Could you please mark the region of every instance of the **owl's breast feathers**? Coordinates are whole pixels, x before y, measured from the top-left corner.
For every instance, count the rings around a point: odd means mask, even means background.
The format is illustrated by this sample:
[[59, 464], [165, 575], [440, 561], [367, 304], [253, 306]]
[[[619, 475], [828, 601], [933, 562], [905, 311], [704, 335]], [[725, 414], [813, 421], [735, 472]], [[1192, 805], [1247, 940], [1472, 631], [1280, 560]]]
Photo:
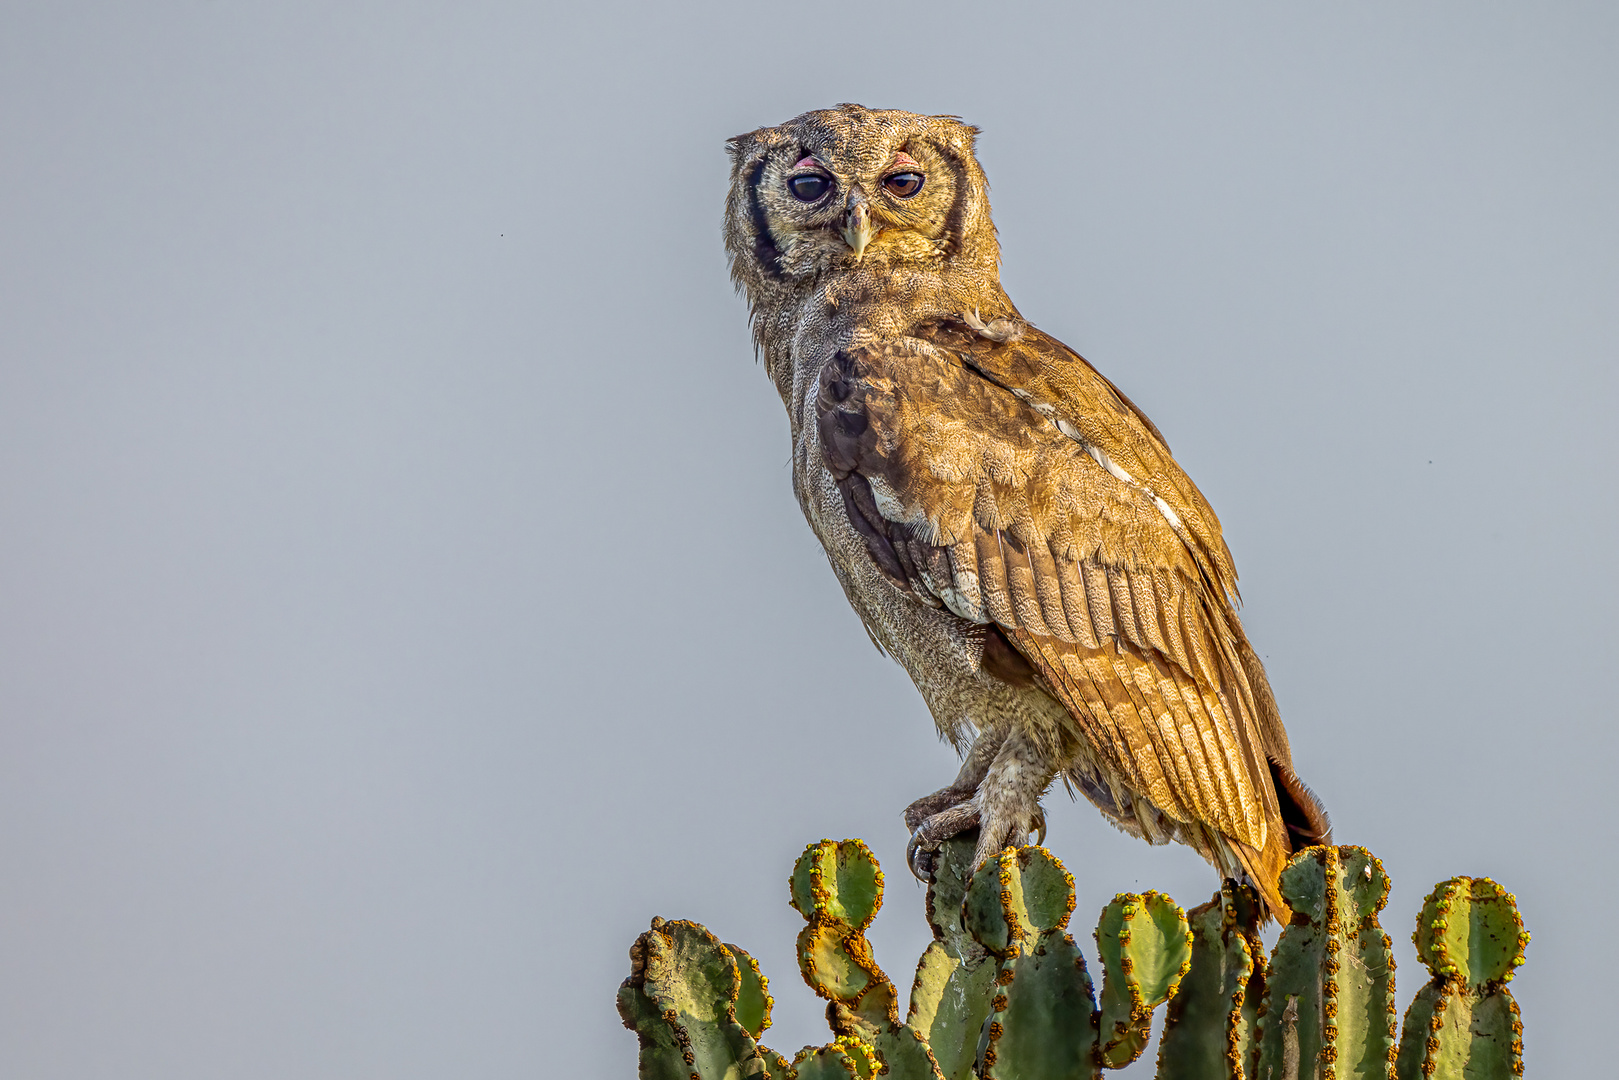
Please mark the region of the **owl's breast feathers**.
[[889, 581], [918, 600], [979, 624], [994, 624], [1029, 664], [1041, 686], [1064, 705], [1102, 763], [1176, 822], [1208, 825], [1233, 840], [1256, 876], [1272, 882], [1291, 848], [1325, 837], [1325, 815], [1293, 774], [1285, 735], [1260, 664], [1235, 615], [1236, 574], [1216, 516], [1143, 414], [1075, 352], [1031, 327], [1001, 343], [966, 321], [945, 319], [890, 342], [838, 352], [820, 372], [817, 419], [827, 467], [838, 482], [850, 520]]

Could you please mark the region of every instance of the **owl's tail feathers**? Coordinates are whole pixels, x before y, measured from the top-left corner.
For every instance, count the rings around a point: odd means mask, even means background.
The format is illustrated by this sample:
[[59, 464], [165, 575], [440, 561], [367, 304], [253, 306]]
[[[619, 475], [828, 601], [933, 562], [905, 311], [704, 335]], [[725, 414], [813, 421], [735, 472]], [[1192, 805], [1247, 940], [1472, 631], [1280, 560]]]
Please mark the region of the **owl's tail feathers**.
[[1291, 853], [1296, 853], [1307, 847], [1332, 844], [1332, 828], [1330, 818], [1322, 802], [1306, 784], [1288, 767], [1271, 758], [1269, 767]]
[[1281, 896], [1278, 885], [1279, 875], [1291, 856], [1281, 830], [1272, 827], [1264, 848], [1258, 849], [1234, 839], [1228, 839], [1227, 843], [1242, 865], [1249, 883], [1259, 892], [1266, 917], [1275, 919], [1285, 926], [1291, 921], [1292, 912]]
[[1255, 887], [1261, 894], [1269, 915], [1285, 925], [1291, 918], [1291, 911], [1280, 895], [1278, 884], [1279, 875], [1293, 855], [1311, 846], [1332, 844], [1331, 823], [1323, 804], [1290, 768], [1271, 759], [1270, 770], [1280, 809], [1280, 820], [1271, 820], [1264, 848], [1257, 849], [1235, 840], [1227, 841]]

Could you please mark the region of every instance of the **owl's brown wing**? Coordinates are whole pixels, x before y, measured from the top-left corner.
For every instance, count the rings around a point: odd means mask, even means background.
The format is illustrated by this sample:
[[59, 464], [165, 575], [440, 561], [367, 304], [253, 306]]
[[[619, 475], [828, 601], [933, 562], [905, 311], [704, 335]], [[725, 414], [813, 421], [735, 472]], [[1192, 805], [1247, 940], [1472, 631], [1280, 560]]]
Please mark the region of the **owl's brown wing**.
[[989, 341], [964, 324], [944, 323], [891, 343], [839, 352], [822, 370], [817, 414], [827, 465], [839, 482], [849, 516], [879, 566], [896, 585], [975, 623], [995, 623], [1067, 709], [1101, 761], [1172, 819], [1207, 824], [1263, 857], [1251, 870], [1271, 881], [1290, 848], [1279, 808], [1271, 759], [1291, 775], [1285, 740], [1264, 682], [1230, 606], [1236, 578], [1215, 515], [1144, 416], [1079, 356], [1032, 327], [1005, 344]]

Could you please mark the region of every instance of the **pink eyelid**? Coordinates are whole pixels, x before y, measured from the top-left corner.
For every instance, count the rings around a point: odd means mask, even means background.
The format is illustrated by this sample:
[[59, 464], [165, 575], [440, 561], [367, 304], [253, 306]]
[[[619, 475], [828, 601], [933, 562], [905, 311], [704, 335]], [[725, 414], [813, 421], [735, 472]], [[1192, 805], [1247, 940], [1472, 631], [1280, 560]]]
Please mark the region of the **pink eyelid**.
[[795, 164], [794, 168], [819, 167], [819, 163], [811, 156], [806, 156]]
[[902, 152], [896, 154], [889, 168], [907, 167], [915, 169], [920, 169], [919, 163]]

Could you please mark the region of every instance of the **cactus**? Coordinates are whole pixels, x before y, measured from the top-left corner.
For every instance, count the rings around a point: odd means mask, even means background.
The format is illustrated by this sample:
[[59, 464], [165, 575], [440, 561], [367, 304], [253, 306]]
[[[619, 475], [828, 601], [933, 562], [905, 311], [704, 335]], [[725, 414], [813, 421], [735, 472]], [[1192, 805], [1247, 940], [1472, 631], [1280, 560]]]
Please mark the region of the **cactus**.
[[1093, 1080], [1138, 1058], [1149, 1039], [1152, 1011], [1169, 1003], [1158, 1063], [1158, 1080], [1275, 1080], [1416, 1077], [1503, 1079], [1522, 1074], [1522, 1025], [1507, 987], [1528, 941], [1512, 897], [1488, 879], [1455, 878], [1436, 887], [1419, 917], [1415, 944], [1434, 977], [1409, 1007], [1403, 1038], [1395, 1045], [1392, 958], [1377, 915], [1387, 901], [1388, 881], [1379, 862], [1361, 847], [1312, 848], [1293, 857], [1278, 882], [1295, 915], [1265, 964], [1258, 936], [1259, 902], [1254, 890], [1228, 881], [1212, 900], [1187, 916], [1161, 893], [1121, 894], [1103, 909], [1095, 933], [1104, 975], [1099, 999], [1067, 927], [1074, 909], [1073, 879], [1050, 853], [1039, 847], [1008, 849], [971, 874], [974, 837], [946, 842], [925, 904], [934, 939], [918, 964], [906, 1018], [900, 1021], [896, 988], [876, 963], [864, 934], [882, 905], [883, 874], [869, 850], [857, 840], [811, 844], [794, 866], [789, 900], [807, 921], [797, 940], [801, 974], [827, 1003], [832, 1042], [800, 1051], [791, 1063], [757, 1042], [771, 1022], [769, 985], [745, 950], [721, 943], [698, 924], [656, 919], [631, 950], [632, 974], [619, 989], [619, 1011], [640, 1039], [640, 1076], [647, 1080], [1008, 1080]]
[[947, 844], [927, 900], [936, 939], [919, 965], [906, 1022], [898, 1021], [896, 992], [873, 958], [863, 933], [881, 905], [882, 874], [866, 846], [858, 841], [810, 845], [790, 878], [792, 902], [809, 923], [799, 936], [800, 968], [811, 988], [830, 1001], [828, 1016], [835, 1031], [867, 1040], [885, 1064], [885, 1074], [959, 1080], [966, 1077], [1096, 1076], [1100, 1067], [1121, 1068], [1139, 1056], [1149, 1037], [1152, 1011], [1173, 995], [1190, 962], [1191, 937], [1182, 911], [1161, 894], [1121, 895], [1104, 909], [1096, 934], [1106, 972], [1099, 1011], [1082, 955], [1065, 931], [1075, 903], [1073, 879], [1050, 853], [1036, 846], [1004, 851], [975, 875], [969, 875], [972, 842]]
[[882, 1064], [873, 1047], [856, 1036], [838, 1036], [833, 1042], [821, 1047], [805, 1047], [794, 1059], [790, 1075], [798, 1080], [848, 1080], [852, 1077], [861, 1080], [869, 1080], [881, 1072]]
[[973, 878], [964, 899], [964, 920], [978, 944], [998, 961], [988, 1022], [982, 1026], [976, 1055], [981, 1076], [988, 1078], [1044, 1077], [1074, 1078], [1095, 1076], [1097, 1043], [1092, 987], [1083, 957], [1065, 930], [1074, 907], [1073, 880], [1057, 860], [1042, 848], [1029, 847], [1004, 851]]
[[768, 1024], [769, 1000], [765, 981], [749, 958], [747, 965], [758, 979], [757, 997], [763, 1004], [756, 1007], [752, 996], [745, 1007], [755, 1025], [751, 1028], [738, 1020], [737, 1004], [744, 982], [735, 956], [700, 924], [683, 921], [666, 921], [656, 918], [630, 949], [632, 974], [620, 987], [617, 1006], [626, 1027], [636, 1031], [640, 1040], [640, 1077], [661, 1080], [737, 1080], [743, 1077], [772, 1075], [771, 1064], [785, 1065], [778, 1056], [755, 1042]]
[[1386, 900], [1390, 883], [1379, 861], [1362, 847], [1313, 848], [1295, 855], [1280, 874], [1279, 889], [1295, 916], [1278, 941], [1265, 974], [1265, 995], [1259, 1012], [1257, 1077], [1318, 1074], [1322, 1080], [1389, 1080], [1395, 1049], [1394, 968], [1389, 939], [1376, 920]]
[[789, 882], [791, 903], [808, 921], [797, 942], [801, 974], [816, 993], [829, 1000], [828, 1019], [836, 1034], [860, 1039], [881, 1059], [885, 1075], [896, 1080], [943, 1080], [924, 1035], [898, 1018], [896, 990], [874, 960], [864, 932], [882, 905], [883, 873], [869, 850], [860, 840], [826, 841], [809, 846], [797, 861]]
[[1515, 898], [1488, 878], [1456, 877], [1437, 886], [1424, 903], [1413, 938], [1420, 958], [1434, 977], [1417, 994], [1406, 1014], [1397, 1062], [1399, 1080], [1438, 1080], [1501, 1080], [1522, 1075], [1522, 1026], [1515, 1001], [1507, 987], [1530, 939], [1516, 908]]
[[1104, 981], [1098, 1021], [1101, 1044], [1098, 1052], [1103, 1066], [1120, 1069], [1138, 1058], [1150, 1037], [1152, 1010], [1174, 996], [1190, 965], [1192, 938], [1184, 912], [1163, 894], [1151, 891], [1142, 895], [1120, 894], [1104, 909], [1095, 934], [1104, 967]]
[[769, 995], [768, 981], [761, 972], [756, 960], [744, 950], [735, 945], [726, 943], [723, 948], [732, 955], [738, 969], [739, 985], [734, 1007], [735, 1018], [753, 1039], [757, 1040], [770, 1025], [774, 999]]
[[1158, 1080], [1241, 1080], [1251, 1058], [1255, 1022], [1264, 987], [1264, 952], [1258, 935], [1261, 910], [1257, 894], [1251, 887], [1227, 881], [1209, 902], [1187, 913], [1193, 939], [1190, 970], [1169, 1006], [1159, 1050]]
[[978, 1039], [990, 1012], [999, 965], [968, 931], [963, 921], [963, 911], [976, 845], [976, 835], [966, 834], [945, 842], [926, 896], [926, 912], [935, 937], [918, 963], [907, 1022], [928, 1041], [936, 1062], [946, 1080], [964, 1080], [973, 1074], [978, 1051]]

